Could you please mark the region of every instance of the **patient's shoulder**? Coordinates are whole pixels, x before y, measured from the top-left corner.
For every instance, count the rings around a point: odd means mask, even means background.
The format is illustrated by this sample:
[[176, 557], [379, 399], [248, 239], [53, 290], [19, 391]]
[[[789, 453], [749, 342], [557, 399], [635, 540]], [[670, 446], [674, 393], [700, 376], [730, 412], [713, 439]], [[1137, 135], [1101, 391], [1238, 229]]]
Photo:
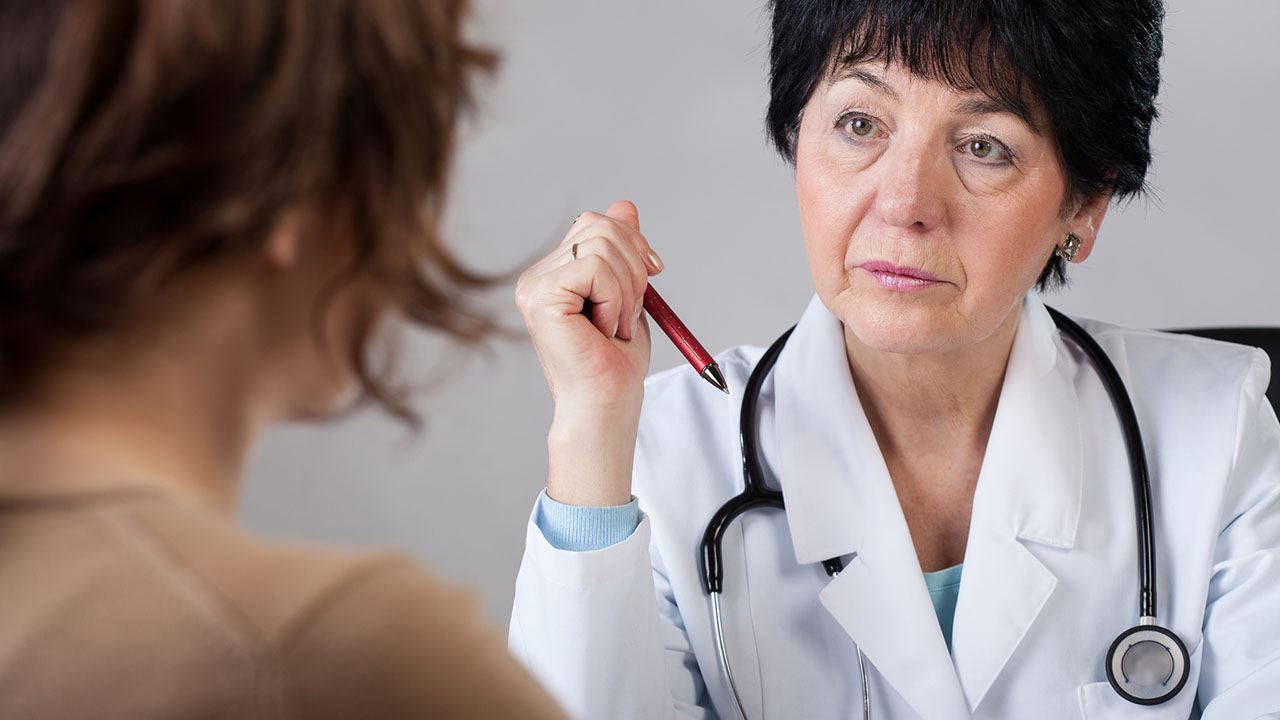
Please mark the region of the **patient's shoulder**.
[[297, 624], [282, 642], [282, 660], [291, 702], [304, 718], [382, 717], [490, 718], [495, 717], [561, 718], [560, 712], [548, 695], [508, 653], [505, 642], [481, 612], [476, 596], [436, 577], [410, 561], [389, 558], [366, 565]]
[[289, 713], [309, 718], [368, 717], [403, 718], [425, 716], [456, 718], [511, 716], [557, 718], [561, 715], [547, 695], [507, 653], [505, 641], [483, 615], [477, 595], [430, 572], [408, 556], [349, 552], [268, 541], [195, 509], [171, 510], [154, 507], [137, 511], [136, 522], [171, 553], [178, 572], [187, 572], [219, 616], [218, 627], [261, 652], [260, 681], [278, 684], [281, 703]]

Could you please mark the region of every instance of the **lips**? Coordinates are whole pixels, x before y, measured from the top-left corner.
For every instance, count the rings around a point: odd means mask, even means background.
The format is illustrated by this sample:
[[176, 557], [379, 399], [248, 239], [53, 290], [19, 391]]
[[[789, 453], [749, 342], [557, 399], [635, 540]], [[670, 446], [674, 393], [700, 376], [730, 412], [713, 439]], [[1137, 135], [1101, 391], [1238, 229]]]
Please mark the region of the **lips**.
[[922, 269], [888, 263], [882, 260], [873, 260], [858, 266], [863, 271], [891, 290], [921, 290], [941, 284], [943, 279], [931, 273], [925, 273]]
[[870, 273], [881, 273], [891, 275], [901, 275], [906, 278], [915, 278], [930, 282], [942, 282], [942, 278], [932, 274], [926, 273], [920, 268], [906, 268], [906, 266], [892, 264], [882, 260], [873, 260], [868, 263], [864, 263], [858, 266]]
[[917, 268], [899, 266], [883, 261], [869, 261], [858, 266], [863, 270], [875, 275], [898, 276], [905, 278], [912, 278], [927, 282], [941, 282], [940, 278]]

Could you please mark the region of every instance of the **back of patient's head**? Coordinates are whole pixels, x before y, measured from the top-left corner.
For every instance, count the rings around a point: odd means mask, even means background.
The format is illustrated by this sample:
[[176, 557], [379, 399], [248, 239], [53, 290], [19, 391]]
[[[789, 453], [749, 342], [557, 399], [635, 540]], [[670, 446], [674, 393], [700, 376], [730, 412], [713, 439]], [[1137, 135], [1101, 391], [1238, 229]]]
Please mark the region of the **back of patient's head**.
[[[285, 215], [303, 215], [309, 228], [338, 229], [351, 259], [333, 283], [372, 281], [386, 305], [425, 325], [468, 338], [483, 332], [486, 323], [459, 304], [459, 293], [481, 280], [461, 268], [440, 242], [438, 229], [455, 123], [469, 103], [468, 76], [492, 60], [461, 38], [466, 0], [8, 0], [0, 5], [0, 407], [21, 398], [72, 347], [127, 326], [138, 309], [204, 266], [257, 252]], [[364, 389], [379, 398], [385, 390], [361, 357], [374, 322], [362, 326], [347, 351]]]

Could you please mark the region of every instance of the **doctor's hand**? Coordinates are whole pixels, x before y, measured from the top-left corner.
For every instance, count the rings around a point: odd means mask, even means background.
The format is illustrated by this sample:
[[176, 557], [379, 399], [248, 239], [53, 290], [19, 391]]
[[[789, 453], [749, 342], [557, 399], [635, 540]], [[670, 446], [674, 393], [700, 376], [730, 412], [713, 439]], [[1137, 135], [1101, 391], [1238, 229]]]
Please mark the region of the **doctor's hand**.
[[649, 328], [643, 313], [643, 299], [649, 276], [661, 272], [662, 264], [639, 230], [638, 211], [629, 201], [615, 202], [603, 215], [589, 211], [579, 215], [558, 248], [524, 272], [518, 282], [515, 296], [556, 405], [548, 443], [550, 466], [547, 494], [560, 503], [588, 506], [608, 506], [629, 503], [632, 463], [650, 351]]

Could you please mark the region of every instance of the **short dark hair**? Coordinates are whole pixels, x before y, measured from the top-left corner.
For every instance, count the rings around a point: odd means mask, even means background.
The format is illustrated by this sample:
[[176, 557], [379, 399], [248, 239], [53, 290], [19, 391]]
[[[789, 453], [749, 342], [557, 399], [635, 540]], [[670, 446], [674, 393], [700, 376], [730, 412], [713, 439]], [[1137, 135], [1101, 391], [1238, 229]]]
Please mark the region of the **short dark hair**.
[[[1144, 192], [1146, 173], [1151, 161], [1150, 132], [1157, 113], [1163, 13], [1163, 0], [950, 0], [771, 0], [772, 18], [770, 101], [766, 121], [768, 137], [784, 159], [793, 164], [801, 114], [816, 87], [838, 66], [870, 60], [902, 63], [914, 74], [937, 79], [963, 90], [979, 90], [1029, 120], [1037, 106], [1047, 120], [1068, 180], [1067, 200], [1110, 192], [1119, 200]], [[1036, 285], [1043, 290], [1065, 282], [1065, 262], [1054, 256], [1041, 274]]]
[[[464, 39], [465, 0], [7, 0], [0, 4], [0, 406], [12, 400], [54, 362], [61, 348], [118, 326], [160, 284], [197, 265], [259, 247], [274, 224], [291, 208], [337, 213], [352, 237], [357, 258], [337, 283], [370, 276], [391, 304], [412, 320], [464, 339], [477, 339], [493, 326], [482, 314], [468, 309], [462, 291], [489, 282], [462, 267], [442, 244], [438, 231], [456, 121], [470, 105], [470, 75], [493, 64], [493, 57]], [[374, 330], [371, 317], [349, 353], [366, 395], [407, 419], [410, 413], [370, 370], [364, 348]]]

